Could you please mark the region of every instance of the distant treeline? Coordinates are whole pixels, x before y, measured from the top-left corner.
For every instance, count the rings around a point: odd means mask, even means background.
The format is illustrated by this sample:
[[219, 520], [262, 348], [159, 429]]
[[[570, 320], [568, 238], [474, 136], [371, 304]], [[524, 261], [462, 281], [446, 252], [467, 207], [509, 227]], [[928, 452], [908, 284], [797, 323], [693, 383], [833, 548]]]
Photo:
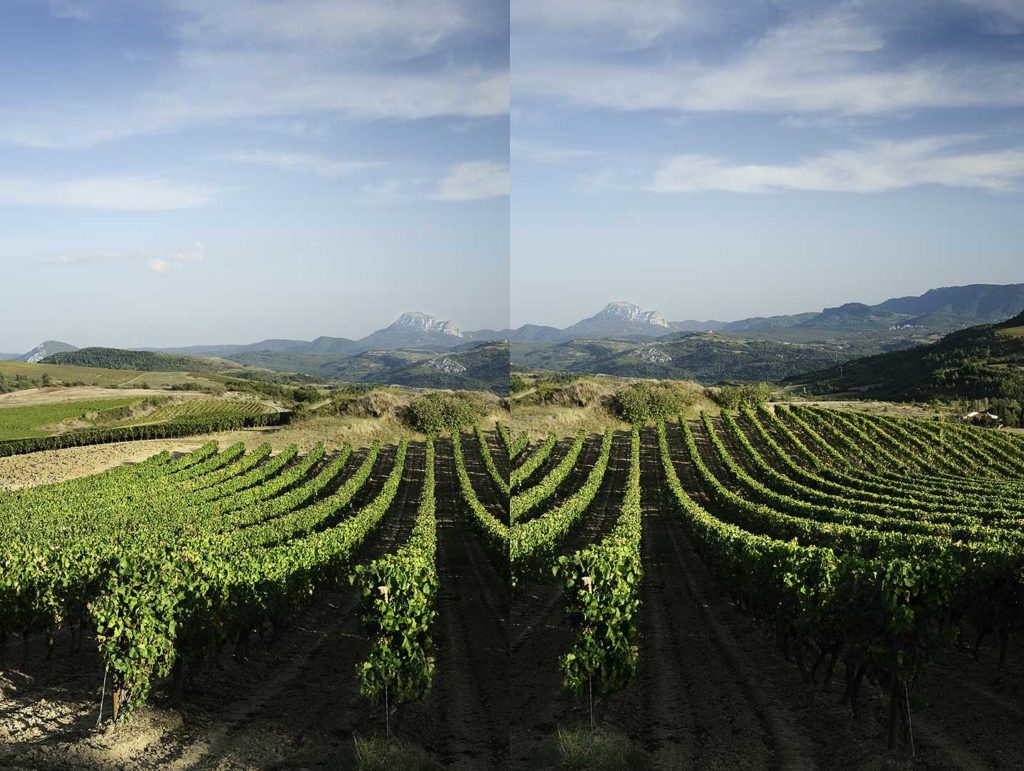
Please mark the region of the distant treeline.
[[170, 372], [187, 371], [196, 372], [214, 371], [218, 369], [214, 363], [198, 357], [100, 347], [90, 347], [77, 350], [52, 354], [39, 363], [114, 369], [145, 371], [165, 371]]

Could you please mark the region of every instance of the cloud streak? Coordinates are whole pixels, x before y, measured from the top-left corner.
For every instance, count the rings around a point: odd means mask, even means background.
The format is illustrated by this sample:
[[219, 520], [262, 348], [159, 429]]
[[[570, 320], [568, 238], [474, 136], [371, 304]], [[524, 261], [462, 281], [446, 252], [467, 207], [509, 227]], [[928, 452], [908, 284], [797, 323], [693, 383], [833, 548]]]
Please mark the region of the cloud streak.
[[511, 183], [508, 165], [487, 161], [474, 161], [457, 164], [451, 167], [441, 180], [433, 196], [434, 200], [446, 202], [459, 202], [483, 200], [509, 196]]
[[202, 207], [211, 202], [220, 190], [212, 187], [178, 183], [151, 177], [133, 176], [119, 176], [50, 180], [0, 176], [0, 204], [30, 206], [79, 208], [137, 212], [167, 211]]
[[[808, 9], [719, 50], [716, 55], [701, 54], [701, 47], [665, 42], [656, 61], [650, 57], [615, 57], [588, 47], [560, 44], [540, 33], [534, 43], [526, 42], [515, 69], [516, 94], [553, 99], [582, 108], [599, 108], [625, 112], [656, 110], [687, 112], [833, 112], [847, 114], [881, 114], [927, 108], [1024, 106], [1024, 62], [1018, 57], [1005, 58], [974, 56], [970, 52], [918, 50], [898, 42], [906, 22], [890, 4], [868, 1], [834, 3], [816, 11]], [[978, 23], [1016, 23], [1010, 3], [976, 0], [965, 5], [980, 15]], [[707, 20], [682, 13], [674, 25], [703, 23]], [[580, 17], [593, 22], [602, 18], [581, 12]], [[662, 9], [667, 25], [672, 16], [669, 9]], [[609, 11], [608, 24], [617, 23]], [[951, 5], [935, 3], [936, 10]]]
[[598, 154], [596, 152], [588, 149], [563, 147], [536, 141], [513, 139], [510, 145], [510, 152], [513, 159], [520, 158], [539, 164], [556, 164], [591, 157]]
[[163, 255], [156, 255], [143, 251], [134, 252], [114, 251], [102, 251], [73, 254], [66, 253], [42, 259], [42, 263], [64, 266], [91, 266], [114, 263], [143, 263], [152, 273], [163, 274], [183, 268], [187, 265], [206, 261], [208, 256], [206, 245], [201, 242], [197, 242], [184, 249], [175, 250]]
[[876, 193], [927, 185], [979, 189], [996, 192], [1018, 191], [1024, 181], [1024, 149], [977, 151], [958, 149], [971, 140], [965, 137], [933, 137], [901, 142], [875, 142], [856, 149], [823, 153], [788, 164], [740, 164], [701, 154], [676, 155], [666, 160], [655, 173], [646, 189], [653, 192], [674, 193], [721, 191], [740, 193], [766, 193], [782, 191], [807, 191], [861, 193]]
[[327, 178], [337, 178], [347, 176], [360, 171], [380, 167], [381, 162], [365, 161], [339, 161], [316, 154], [258, 151], [251, 152], [234, 152], [223, 156], [225, 160], [241, 163], [265, 166], [287, 171], [308, 173]]
[[172, 32], [176, 47], [145, 86], [128, 95], [101, 94], [69, 103], [45, 103], [0, 110], [0, 140], [40, 148], [85, 147], [136, 135], [150, 135], [256, 119], [301, 117], [308, 114], [333, 115], [352, 120], [416, 120], [440, 117], [485, 118], [507, 114], [509, 107], [508, 67], [494, 65], [474, 52], [464, 52], [456, 43], [487, 28], [487, 19], [470, 0], [406, 0], [397, 4], [365, 0], [314, 0], [297, 4], [272, 0], [164, 0], [176, 22]]

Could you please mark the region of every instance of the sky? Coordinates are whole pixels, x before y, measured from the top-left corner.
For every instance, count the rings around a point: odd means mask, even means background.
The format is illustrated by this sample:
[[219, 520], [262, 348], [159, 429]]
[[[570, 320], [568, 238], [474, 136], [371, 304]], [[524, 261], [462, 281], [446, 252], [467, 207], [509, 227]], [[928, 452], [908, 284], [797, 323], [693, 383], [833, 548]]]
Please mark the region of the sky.
[[497, 0], [4, 0], [0, 41], [0, 352], [23, 352], [47, 338], [78, 345], [151, 346], [253, 342], [265, 338], [361, 337], [411, 310], [421, 310], [469, 329], [507, 327], [509, 300], [509, 5]]
[[630, 300], [674, 320], [739, 318], [810, 311], [851, 301], [872, 303], [941, 286], [1024, 282], [1024, 7], [1022, 0], [859, 0], [848, 2], [741, 0], [514, 0], [511, 17], [511, 170], [511, 322], [567, 326], [614, 300]]

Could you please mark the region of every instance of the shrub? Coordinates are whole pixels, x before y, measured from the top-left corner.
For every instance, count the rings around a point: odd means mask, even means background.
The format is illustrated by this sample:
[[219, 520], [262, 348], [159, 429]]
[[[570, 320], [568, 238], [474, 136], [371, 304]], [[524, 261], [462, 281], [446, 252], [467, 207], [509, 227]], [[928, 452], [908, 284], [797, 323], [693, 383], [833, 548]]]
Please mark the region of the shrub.
[[773, 387], [769, 383], [760, 382], [756, 383], [723, 386], [711, 395], [721, 408], [731, 410], [737, 410], [744, 406], [755, 407], [769, 400], [773, 392]]
[[616, 416], [633, 424], [638, 424], [669, 419], [683, 411], [694, 403], [694, 394], [690, 391], [668, 383], [651, 384], [644, 382], [638, 382], [621, 389], [613, 396], [611, 404], [612, 410]]
[[310, 386], [305, 386], [294, 389], [293, 398], [297, 403], [310, 403], [318, 401], [322, 398], [320, 392], [317, 388]]
[[483, 413], [479, 406], [458, 394], [438, 392], [425, 395], [413, 401], [408, 408], [406, 418], [412, 428], [429, 436], [436, 436], [445, 431], [457, 432], [476, 423]]

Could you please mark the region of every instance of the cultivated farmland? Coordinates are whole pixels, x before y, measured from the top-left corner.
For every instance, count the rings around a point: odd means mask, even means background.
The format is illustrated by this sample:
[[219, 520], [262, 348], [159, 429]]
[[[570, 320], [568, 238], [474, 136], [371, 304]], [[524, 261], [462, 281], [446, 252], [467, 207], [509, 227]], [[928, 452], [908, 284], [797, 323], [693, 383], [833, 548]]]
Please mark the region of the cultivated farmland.
[[1000, 767], [1024, 750], [1019, 730], [1024, 666], [1020, 611], [1024, 502], [1024, 444], [1017, 435], [916, 420], [793, 406], [661, 424], [636, 430], [536, 442], [519, 457], [511, 501], [513, 724], [513, 759], [518, 768], [580, 761], [582, 744], [614, 764], [663, 768], [873, 768], [906, 765], [912, 749], [915, 768]]
[[[502, 547], [477, 528], [480, 515], [500, 519], [507, 506], [489, 469], [509, 468], [497, 435], [476, 434], [336, 451], [257, 448], [208, 444], [177, 458], [165, 453], [97, 475], [1, 495], [4, 512], [0, 561], [0, 624], [5, 670], [0, 762], [67, 763], [149, 767], [156, 763], [215, 768], [226, 761], [266, 765], [298, 734], [309, 738], [292, 756], [313, 763], [352, 764], [352, 732], [381, 733], [387, 726], [439, 762], [478, 768], [501, 764], [508, 748], [505, 712], [508, 594]], [[99, 715], [101, 698], [108, 720], [116, 710], [120, 726], [105, 740], [86, 740]], [[167, 720], [184, 721], [171, 735], [153, 727]]]
[[[4, 643], [2, 763], [183, 768], [357, 765], [389, 745], [412, 767], [511, 768], [586, 767], [637, 768], [1007, 768], [1023, 753], [1024, 650], [1020, 604], [1024, 548], [1024, 440], [1017, 434], [882, 414], [795, 404], [569, 435], [528, 436], [513, 425], [360, 447], [207, 444], [57, 484], [1, 493], [0, 634]], [[95, 731], [102, 701], [107, 729]]]

